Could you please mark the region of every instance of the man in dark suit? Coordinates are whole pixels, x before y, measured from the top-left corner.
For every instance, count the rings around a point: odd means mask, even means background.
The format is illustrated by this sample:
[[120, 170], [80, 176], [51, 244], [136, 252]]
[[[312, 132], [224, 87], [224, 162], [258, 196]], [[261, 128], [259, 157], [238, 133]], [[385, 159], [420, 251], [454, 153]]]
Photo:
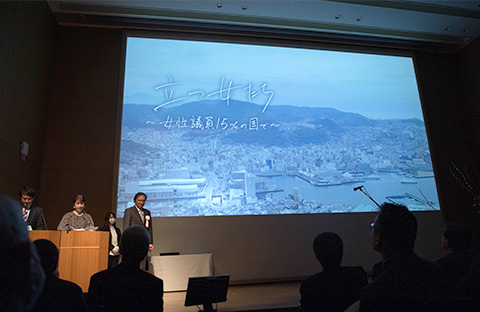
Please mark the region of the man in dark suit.
[[447, 223], [444, 227], [441, 242], [441, 246], [449, 253], [432, 261], [441, 266], [445, 273], [448, 281], [454, 289], [457, 285], [468, 273], [472, 263], [476, 259], [476, 255], [468, 251], [472, 245], [472, 235], [470, 231], [453, 223]]
[[445, 298], [447, 287], [445, 279], [440, 267], [432, 262], [419, 257], [413, 250], [417, 232], [417, 221], [414, 215], [403, 205], [385, 203], [380, 207], [380, 211], [371, 227], [372, 246], [381, 256], [383, 261], [374, 266], [372, 274], [372, 282], [362, 290], [360, 302], [360, 311], [374, 312], [379, 311], [436, 311], [435, 306]]
[[35, 198], [35, 191], [32, 187], [25, 186], [20, 190], [19, 194], [20, 198], [20, 202], [22, 206], [22, 211], [23, 217], [26, 222], [28, 227], [31, 227], [31, 230], [47, 230], [47, 228], [42, 208], [34, 206], [33, 202]]
[[145, 257], [149, 249], [150, 239], [150, 235], [144, 226], [140, 225], [133, 225], [125, 230], [121, 238], [120, 244], [120, 248], [122, 256], [122, 262], [116, 267], [111, 268], [95, 274], [91, 277], [88, 294], [88, 299], [90, 310], [94, 312], [98, 311], [104, 312], [113, 311], [118, 312], [127, 311], [131, 312], [138, 311], [163, 311], [163, 281], [151, 274], [143, 271], [139, 268], [139, 264]]
[[[133, 225], [141, 225], [145, 227], [150, 235], [150, 241], [149, 248], [150, 252], [154, 248], [153, 241], [153, 233], [151, 216], [151, 212], [147, 209], [143, 208], [147, 199], [147, 195], [139, 191], [134, 197], [134, 206], [126, 209], [124, 214], [123, 227], [123, 231]], [[148, 269], [147, 258], [145, 258], [140, 264], [140, 268], [143, 270]]]
[[300, 303], [300, 310], [306, 312], [341, 312], [360, 299], [360, 292], [368, 283], [366, 271], [360, 266], [341, 266], [343, 254], [343, 242], [337, 234], [330, 232], [324, 232], [317, 235], [314, 241], [313, 248], [317, 259], [322, 265], [323, 271], [314, 275], [308, 277], [302, 281], [300, 289], [301, 298]]
[[32, 311], [33, 312], [59, 311], [80, 312], [86, 312], [88, 311], [82, 290], [77, 284], [59, 278], [58, 266], [59, 252], [57, 247], [51, 241], [44, 239], [40, 239], [33, 242], [37, 249], [46, 278], [45, 286]]

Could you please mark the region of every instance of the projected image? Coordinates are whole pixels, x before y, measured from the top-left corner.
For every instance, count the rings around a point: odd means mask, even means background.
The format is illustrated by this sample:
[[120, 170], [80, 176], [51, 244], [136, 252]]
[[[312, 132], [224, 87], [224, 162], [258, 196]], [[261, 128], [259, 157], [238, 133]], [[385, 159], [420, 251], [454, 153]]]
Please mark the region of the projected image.
[[[146, 207], [151, 210], [153, 216], [193, 216], [340, 213], [377, 211], [376, 203], [391, 202], [406, 204], [411, 210], [439, 210], [438, 199], [412, 58], [393, 56], [253, 45], [128, 37], [127, 42], [118, 189], [117, 213], [121, 217], [126, 208], [132, 205], [135, 192], [145, 192], [148, 196]], [[362, 192], [369, 193], [373, 201]]]

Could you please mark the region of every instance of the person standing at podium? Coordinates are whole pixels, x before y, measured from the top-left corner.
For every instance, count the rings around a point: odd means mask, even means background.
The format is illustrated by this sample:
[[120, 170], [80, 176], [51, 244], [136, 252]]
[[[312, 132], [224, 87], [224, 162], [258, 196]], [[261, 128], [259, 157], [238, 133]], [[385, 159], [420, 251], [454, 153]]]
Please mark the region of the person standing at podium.
[[[142, 192], [138, 192], [134, 197], [134, 206], [126, 209], [124, 214], [123, 231], [124, 231], [129, 227], [136, 224], [143, 225], [147, 230], [150, 235], [149, 251], [154, 250], [153, 239], [153, 232], [151, 218], [151, 213], [148, 209], [143, 208], [147, 199], [147, 195]], [[141, 262], [140, 267], [143, 270], [148, 270], [147, 257]]]
[[47, 228], [42, 208], [32, 205], [35, 198], [35, 191], [32, 187], [24, 186], [19, 193], [20, 201], [22, 208], [23, 218], [26, 223], [29, 230], [47, 230]]
[[95, 229], [94, 224], [93, 217], [84, 211], [85, 205], [85, 197], [82, 195], [76, 195], [73, 199], [73, 211], [66, 213], [62, 218], [56, 230], [62, 231], [77, 230], [84, 230]]

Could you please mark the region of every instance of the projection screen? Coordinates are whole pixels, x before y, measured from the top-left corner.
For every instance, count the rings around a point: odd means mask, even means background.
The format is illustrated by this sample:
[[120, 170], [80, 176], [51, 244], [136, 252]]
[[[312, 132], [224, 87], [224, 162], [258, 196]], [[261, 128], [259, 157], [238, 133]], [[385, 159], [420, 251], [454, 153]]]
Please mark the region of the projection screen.
[[376, 203], [388, 202], [403, 203], [411, 210], [439, 210], [435, 181], [412, 57], [245, 44], [133, 37], [129, 36], [126, 43], [125, 72], [119, 165], [117, 211], [119, 218], [132, 203], [135, 192], [145, 192], [148, 196], [147, 204], [154, 217], [183, 216], [345, 213], [376, 211]]

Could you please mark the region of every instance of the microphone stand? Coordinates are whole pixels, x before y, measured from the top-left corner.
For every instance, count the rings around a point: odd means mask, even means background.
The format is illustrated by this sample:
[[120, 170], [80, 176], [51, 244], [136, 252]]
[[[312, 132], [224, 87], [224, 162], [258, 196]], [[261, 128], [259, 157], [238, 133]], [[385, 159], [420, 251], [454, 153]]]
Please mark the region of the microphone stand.
[[364, 186], [360, 186], [362, 187], [354, 188], [354, 191], [359, 190], [367, 197], [373, 202], [374, 202], [376, 206], [380, 208], [380, 206], [370, 195], [364, 188]]

